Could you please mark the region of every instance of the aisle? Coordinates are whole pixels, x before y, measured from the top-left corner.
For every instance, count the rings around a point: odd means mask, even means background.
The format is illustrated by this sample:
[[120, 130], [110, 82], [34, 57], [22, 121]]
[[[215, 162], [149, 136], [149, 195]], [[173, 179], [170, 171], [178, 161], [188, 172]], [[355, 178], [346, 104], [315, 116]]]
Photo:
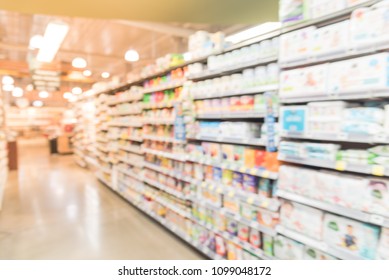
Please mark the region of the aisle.
[[93, 175], [75, 165], [71, 156], [49, 156], [45, 139], [24, 141], [19, 144], [19, 173], [11, 172], [4, 198], [3, 209], [0, 213], [0, 259], [201, 259], [201, 256], [134, 209], [123, 200], [96, 181]]

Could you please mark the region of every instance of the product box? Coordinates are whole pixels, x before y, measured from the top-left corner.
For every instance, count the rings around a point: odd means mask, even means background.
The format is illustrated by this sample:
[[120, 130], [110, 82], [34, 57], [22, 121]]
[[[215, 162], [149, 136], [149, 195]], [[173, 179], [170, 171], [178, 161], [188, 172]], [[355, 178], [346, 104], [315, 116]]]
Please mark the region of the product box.
[[256, 150], [253, 148], [246, 147], [244, 150], [244, 166], [247, 168], [254, 168], [255, 166], [255, 160]]
[[308, 19], [308, 1], [306, 0], [281, 0], [279, 3], [279, 17], [280, 21], [284, 24], [290, 24], [307, 19]]
[[255, 150], [255, 156], [254, 154], [255, 160], [255, 164], [254, 164], [256, 168], [258, 168], [263, 167], [263, 166], [265, 162], [266, 151], [262, 150]]
[[240, 99], [240, 110], [238, 111], [250, 111], [254, 110], [254, 96], [248, 95], [244, 96], [241, 96]]
[[222, 144], [221, 146], [223, 158], [223, 161], [229, 162], [233, 162], [235, 161], [234, 156], [234, 146], [232, 145], [226, 144]]
[[284, 106], [280, 108], [280, 119], [281, 133], [288, 134], [304, 134], [306, 131], [308, 115], [307, 110], [307, 106]]
[[377, 214], [389, 217], [389, 182], [386, 180], [375, 178], [370, 178], [367, 183], [366, 191], [363, 195], [363, 211]]
[[273, 237], [264, 233], [262, 234], [263, 240], [263, 250], [266, 255], [270, 256], [274, 256], [274, 241]]
[[232, 235], [234, 236], [238, 236], [238, 223], [233, 219], [227, 219], [227, 232]]
[[387, 228], [382, 228], [379, 242], [376, 259], [381, 260], [389, 260], [389, 229]]
[[243, 188], [243, 174], [239, 172], [233, 172], [232, 177], [232, 187], [238, 189], [242, 190]]
[[258, 191], [258, 177], [251, 175], [247, 174], [243, 174], [243, 189], [248, 192], [255, 193], [259, 192]]
[[261, 232], [258, 231], [258, 230], [251, 228], [250, 229], [249, 238], [249, 242], [252, 246], [256, 248], [260, 248], [262, 247], [262, 243]]
[[272, 187], [270, 179], [260, 178], [258, 182], [258, 194], [260, 197], [264, 197], [269, 198], [272, 196]]
[[323, 219], [323, 212], [320, 210], [296, 203], [294, 202], [284, 201], [281, 207], [280, 216], [281, 224], [287, 228], [297, 232], [301, 233], [314, 239], [320, 240], [322, 239]]
[[222, 169], [217, 167], [213, 167], [213, 181], [219, 183], [223, 182], [222, 181]]
[[235, 213], [239, 213], [240, 207], [240, 200], [237, 198], [226, 196], [224, 196], [224, 198], [223, 202], [224, 208], [228, 209], [232, 212]]
[[306, 260], [337, 260], [334, 257], [314, 248], [313, 248], [306, 246], [304, 248], [304, 252], [303, 259]]
[[301, 29], [281, 35], [280, 38], [280, 48], [279, 61], [283, 63], [284, 62], [289, 62], [298, 61], [309, 57], [311, 52], [311, 46], [313, 38], [314, 33], [317, 28], [313, 26]]
[[310, 0], [310, 6], [309, 4], [311, 18], [317, 18], [325, 16], [330, 14], [335, 13], [344, 9], [347, 8], [345, 1], [341, 0]]
[[243, 241], [248, 242], [249, 238], [249, 228], [248, 226], [243, 224], [239, 224], [238, 227], [238, 235], [239, 239]]
[[274, 254], [276, 258], [283, 260], [301, 260], [303, 259], [304, 251], [304, 245], [298, 242], [283, 236], [279, 235], [275, 237], [274, 244]]
[[232, 185], [233, 177], [233, 171], [225, 169], [223, 169], [222, 172], [222, 183], [227, 186], [231, 186]]
[[230, 260], [237, 260], [237, 256], [235, 244], [232, 242], [231, 241], [227, 241], [227, 259]]
[[231, 97], [230, 100], [230, 110], [234, 112], [241, 111], [241, 101], [240, 97]]
[[251, 221], [256, 221], [257, 219], [257, 207], [254, 206], [246, 203], [241, 203], [240, 208], [240, 215], [244, 218]]
[[221, 162], [222, 156], [221, 149], [221, 145], [216, 143], [211, 143], [210, 146], [210, 154], [212, 159], [216, 161], [214, 162]]
[[363, 92], [370, 91], [380, 91], [387, 90], [389, 86], [389, 57], [388, 53], [380, 53], [372, 55], [357, 58], [338, 62], [330, 64], [329, 71], [331, 74], [328, 78], [328, 88], [330, 93], [334, 94]]
[[226, 256], [227, 250], [226, 245], [224, 239], [220, 236], [216, 235], [215, 242], [216, 240], [216, 253], [221, 256], [224, 257]]
[[233, 151], [233, 155], [234, 163], [239, 164], [237, 165], [243, 166], [244, 164], [244, 156], [245, 148], [244, 146], [234, 145]]
[[374, 226], [342, 217], [329, 214], [326, 214], [324, 221], [324, 241], [330, 246], [347, 252], [359, 257], [366, 259], [375, 259], [380, 230], [378, 226]]
[[205, 171], [205, 179], [208, 180], [213, 180], [213, 167], [211, 166], [206, 166], [204, 167]]
[[257, 221], [262, 225], [267, 227], [274, 228], [279, 222], [279, 215], [280, 214], [260, 208], [259, 208], [257, 212]]

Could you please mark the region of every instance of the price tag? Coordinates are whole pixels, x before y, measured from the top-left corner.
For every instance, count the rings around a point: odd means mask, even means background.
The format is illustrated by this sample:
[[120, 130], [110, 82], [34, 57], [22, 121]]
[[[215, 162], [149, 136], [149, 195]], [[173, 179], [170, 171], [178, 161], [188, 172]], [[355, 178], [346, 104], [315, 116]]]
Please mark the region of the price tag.
[[371, 216], [370, 214], [370, 219], [369, 219], [371, 223], [378, 225], [383, 226], [383, 225], [385, 221], [384, 217], [379, 215], [372, 214]]
[[341, 133], [337, 135], [339, 140], [347, 140], [348, 139], [348, 135], [345, 133]]
[[335, 169], [339, 171], [344, 171], [346, 168], [346, 163], [342, 161], [337, 161], [335, 165]]
[[384, 176], [385, 172], [385, 167], [380, 165], [374, 165], [372, 168], [372, 174], [375, 176]]
[[252, 204], [254, 203], [254, 198], [252, 197], [248, 197], [247, 199], [247, 203]]
[[228, 192], [228, 196], [232, 198], [233, 196], [234, 198], [235, 192], [232, 190]]

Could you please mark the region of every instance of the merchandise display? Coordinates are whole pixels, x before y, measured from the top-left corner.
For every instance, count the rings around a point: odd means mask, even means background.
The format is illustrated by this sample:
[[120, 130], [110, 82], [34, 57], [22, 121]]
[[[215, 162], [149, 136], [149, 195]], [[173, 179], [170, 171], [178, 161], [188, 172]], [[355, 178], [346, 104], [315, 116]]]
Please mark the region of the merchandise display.
[[0, 211], [1, 209], [2, 204], [4, 189], [8, 174], [8, 156], [7, 139], [5, 129], [5, 115], [4, 108], [3, 97], [0, 90]]

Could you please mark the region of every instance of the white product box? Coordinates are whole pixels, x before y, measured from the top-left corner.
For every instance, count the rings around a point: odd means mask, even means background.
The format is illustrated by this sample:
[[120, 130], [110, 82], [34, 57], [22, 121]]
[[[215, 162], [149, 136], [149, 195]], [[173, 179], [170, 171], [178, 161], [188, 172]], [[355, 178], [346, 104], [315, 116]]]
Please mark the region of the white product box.
[[367, 183], [364, 195], [363, 204], [363, 211], [378, 214], [389, 217], [389, 181], [381, 179], [375, 178], [370, 178]]
[[313, 170], [304, 168], [299, 168], [296, 173], [295, 171], [297, 190], [296, 188], [295, 193], [307, 197], [312, 197], [313, 194], [316, 193], [316, 187], [317, 181], [316, 174], [317, 172]]
[[375, 259], [379, 236], [379, 227], [366, 224], [342, 217], [329, 214], [325, 214], [324, 233], [324, 241], [330, 246], [345, 251], [358, 257], [361, 257], [367, 259]]
[[311, 52], [313, 56], [318, 57], [327, 55], [331, 55], [344, 52], [349, 48], [350, 43], [349, 34], [350, 23], [349, 20], [334, 24], [315, 30], [312, 40], [311, 48]]
[[329, 93], [335, 94], [348, 93], [357, 93], [359, 92], [364, 93], [367, 91], [383, 91], [389, 88], [389, 53], [381, 53], [379, 54], [371, 55], [343, 61], [330, 64], [328, 72], [332, 74], [328, 76], [328, 85]]
[[377, 251], [377, 255], [376, 258], [380, 260], [389, 260], [389, 229], [387, 228], [382, 228], [381, 232], [380, 239]]
[[345, 0], [310, 0], [310, 7], [309, 5], [310, 10], [311, 18], [317, 18], [331, 14], [337, 12], [346, 8], [346, 4]]
[[297, 232], [301, 233], [314, 239], [321, 240], [322, 236], [323, 220], [324, 213], [320, 210], [316, 209], [303, 205], [294, 202], [284, 201], [281, 207], [280, 216], [280, 220], [281, 224], [290, 229]]
[[306, 260], [336, 260], [336, 258], [321, 251], [307, 246], [305, 246], [304, 249], [304, 254], [303, 259]]
[[274, 244], [274, 254], [276, 258], [283, 260], [301, 260], [303, 259], [304, 249], [304, 245], [298, 242], [283, 236], [279, 235], [275, 237]]
[[298, 170], [298, 168], [290, 166], [285, 165], [281, 165], [280, 169], [279, 170], [279, 177], [277, 186], [279, 190], [286, 191], [294, 193], [296, 193], [297, 184], [295, 183], [297, 182], [295, 174]]
[[302, 68], [285, 71], [281, 72], [280, 79], [280, 97], [286, 98], [291, 97], [305, 97], [319, 95], [323, 95], [327, 93], [327, 80], [329, 64], [323, 64], [315, 66]]
[[316, 27], [311, 26], [306, 28], [305, 28], [285, 34], [280, 36], [280, 47], [279, 62], [289, 62], [298, 61], [307, 58], [311, 55], [310, 50], [311, 52], [311, 46], [314, 34]]

